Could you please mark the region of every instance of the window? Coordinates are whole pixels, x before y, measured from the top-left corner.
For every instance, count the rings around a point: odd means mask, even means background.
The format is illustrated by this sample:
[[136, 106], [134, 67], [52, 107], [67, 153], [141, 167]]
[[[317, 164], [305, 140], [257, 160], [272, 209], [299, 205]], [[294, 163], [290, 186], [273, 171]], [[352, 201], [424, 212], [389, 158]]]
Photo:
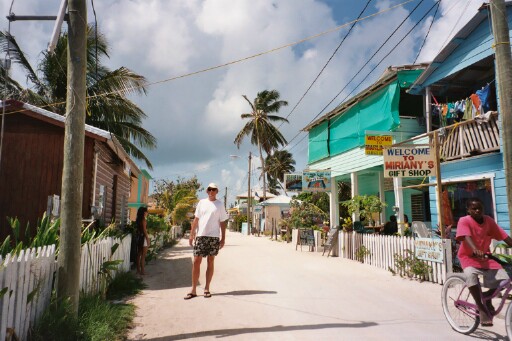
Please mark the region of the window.
[[469, 198], [473, 197], [477, 197], [481, 199], [484, 205], [484, 213], [494, 218], [494, 207], [491, 180], [489, 179], [481, 179], [475, 180], [461, 182], [444, 184], [442, 187], [442, 202], [441, 209], [443, 216], [444, 225], [456, 224], [460, 218], [467, 215], [466, 203]]

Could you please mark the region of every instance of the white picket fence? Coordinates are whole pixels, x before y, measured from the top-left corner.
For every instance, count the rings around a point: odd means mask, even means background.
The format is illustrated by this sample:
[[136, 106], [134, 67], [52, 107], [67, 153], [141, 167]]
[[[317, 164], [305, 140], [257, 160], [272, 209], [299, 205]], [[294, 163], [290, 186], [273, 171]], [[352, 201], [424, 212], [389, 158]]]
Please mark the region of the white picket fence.
[[[19, 340], [25, 340], [29, 330], [49, 305], [57, 269], [57, 262], [55, 252], [55, 245], [40, 248], [22, 250], [19, 256], [7, 255], [5, 259], [0, 258], [0, 293], [3, 289], [7, 292], [0, 299], [0, 340], [5, 340], [7, 329], [14, 330]], [[118, 266], [118, 270], [111, 274], [114, 278], [118, 272], [125, 272], [130, 270], [130, 257], [131, 235], [127, 235], [122, 239], [109, 237], [82, 245], [80, 277], [80, 290], [85, 293], [92, 294], [98, 293], [102, 288], [101, 276], [97, 273], [101, 270], [102, 264], [107, 261], [123, 260]], [[115, 243], [119, 244], [113, 255], [111, 251]]]
[[18, 256], [9, 254], [4, 259], [0, 258], [0, 290], [6, 290], [5, 294], [0, 299], [0, 340], [5, 340], [6, 336], [7, 328], [13, 329], [20, 340], [25, 340], [29, 329], [35, 322], [50, 303], [54, 274], [57, 267], [55, 260], [55, 245], [23, 250]]
[[[123, 261], [111, 275], [115, 277], [118, 272], [126, 272], [130, 270], [130, 258], [131, 234], [126, 236], [122, 239], [109, 237], [82, 245], [80, 276], [80, 288], [81, 292], [89, 294], [95, 294], [100, 292], [105, 282], [101, 279], [100, 271], [103, 263], [108, 261], [121, 260]], [[115, 244], [119, 245], [113, 255], [111, 251]]]
[[[362, 259], [362, 263], [385, 269], [396, 269], [395, 258], [394, 254], [398, 254], [404, 257], [410, 256], [406, 250], [410, 250], [414, 254], [415, 249], [414, 238], [410, 237], [377, 235], [375, 234], [362, 234], [354, 232], [346, 232], [340, 231], [338, 241], [338, 255], [343, 258], [361, 261], [358, 257], [358, 251], [363, 245], [368, 252]], [[449, 240], [443, 241], [444, 251], [444, 263], [433, 262], [429, 261], [425, 262], [433, 269], [429, 276], [421, 279], [436, 283], [443, 284], [446, 279], [447, 275], [452, 269], [452, 265], [451, 244]]]

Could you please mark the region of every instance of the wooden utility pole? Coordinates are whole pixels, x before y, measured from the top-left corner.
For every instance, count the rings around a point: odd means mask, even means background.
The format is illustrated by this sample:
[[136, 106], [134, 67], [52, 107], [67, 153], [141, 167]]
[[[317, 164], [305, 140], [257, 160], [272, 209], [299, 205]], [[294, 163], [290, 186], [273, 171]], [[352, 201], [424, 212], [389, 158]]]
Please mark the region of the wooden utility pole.
[[440, 160], [440, 150], [438, 130], [435, 130], [433, 136], [433, 147], [435, 155], [436, 187], [436, 202], [438, 215], [438, 219], [439, 229], [441, 232], [441, 238], [444, 239], [446, 238], [443, 213], [442, 206], [443, 206], [442, 189], [442, 182]]
[[80, 264], [81, 243], [80, 243], [82, 211], [84, 148], [85, 128], [86, 68], [87, 16], [85, 0], [68, 0], [68, 11], [69, 15], [68, 28], [67, 96], [66, 101], [66, 111], [62, 184], [62, 200], [60, 242], [60, 247], [58, 261], [58, 275], [57, 298], [62, 299], [70, 299], [74, 315], [78, 317]]
[[251, 152], [249, 152], [248, 162], [249, 166], [248, 171], [248, 190], [247, 209], [247, 226], [248, 232], [247, 230], [247, 235], [251, 235], [251, 215], [250, 211], [251, 205], [251, 199], [252, 195], [251, 190], [251, 184], [250, 186], [251, 180]]
[[227, 187], [225, 187], [224, 203], [224, 206], [226, 210], [227, 208]]
[[494, 36], [494, 43], [496, 63], [496, 82], [498, 91], [499, 103], [499, 112], [501, 116], [501, 124], [503, 148], [503, 158], [506, 183], [509, 223], [512, 224], [512, 68], [511, 51], [507, 12], [504, 0], [493, 0], [489, 2], [492, 24], [492, 28]]

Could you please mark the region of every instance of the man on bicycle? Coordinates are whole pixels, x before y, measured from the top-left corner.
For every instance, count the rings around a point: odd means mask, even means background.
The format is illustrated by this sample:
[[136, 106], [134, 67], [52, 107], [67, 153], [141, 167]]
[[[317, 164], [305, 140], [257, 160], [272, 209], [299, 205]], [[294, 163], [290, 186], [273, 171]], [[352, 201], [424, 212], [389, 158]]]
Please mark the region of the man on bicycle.
[[[458, 221], [456, 239], [461, 242], [458, 254], [466, 279], [466, 284], [478, 307], [480, 314], [481, 326], [492, 326], [492, 316], [495, 312], [490, 299], [485, 307], [482, 301], [482, 295], [492, 295], [501, 281], [509, 279], [508, 275], [498, 262], [484, 257], [485, 253], [490, 253], [490, 246], [492, 239], [501, 240], [505, 241], [510, 246], [512, 246], [512, 240], [508, 235], [490, 216], [484, 215], [483, 204], [479, 198], [470, 198], [467, 202], [467, 207], [468, 215], [462, 218]], [[484, 282], [484, 286], [491, 289], [483, 294], [479, 282], [478, 275], [483, 276]]]

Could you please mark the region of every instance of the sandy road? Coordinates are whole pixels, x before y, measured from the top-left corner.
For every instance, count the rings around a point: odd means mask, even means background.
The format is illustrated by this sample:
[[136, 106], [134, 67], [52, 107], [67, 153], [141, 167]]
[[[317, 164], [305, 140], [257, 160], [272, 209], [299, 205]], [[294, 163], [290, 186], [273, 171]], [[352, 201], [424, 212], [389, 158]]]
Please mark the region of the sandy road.
[[[158, 260], [151, 262], [147, 267], [148, 275], [144, 277], [148, 288], [132, 300], [138, 308], [134, 327], [129, 336], [129, 340], [181, 340], [185, 339], [204, 340], [222, 339], [239, 340], [458, 340], [474, 339], [507, 340], [503, 320], [496, 320], [493, 328], [479, 329], [469, 337], [453, 332], [443, 317], [440, 300], [441, 286], [436, 284], [408, 280], [393, 276], [387, 271], [340, 258], [322, 257], [320, 252], [296, 251], [294, 245], [271, 241], [265, 237], [252, 237], [228, 232], [226, 244], [216, 259], [215, 273], [211, 287], [212, 298], [200, 296], [187, 301], [182, 298], [189, 292], [192, 260], [188, 240], [183, 239], [175, 246], [162, 252]], [[204, 260], [197, 294], [202, 294], [206, 262]]]

